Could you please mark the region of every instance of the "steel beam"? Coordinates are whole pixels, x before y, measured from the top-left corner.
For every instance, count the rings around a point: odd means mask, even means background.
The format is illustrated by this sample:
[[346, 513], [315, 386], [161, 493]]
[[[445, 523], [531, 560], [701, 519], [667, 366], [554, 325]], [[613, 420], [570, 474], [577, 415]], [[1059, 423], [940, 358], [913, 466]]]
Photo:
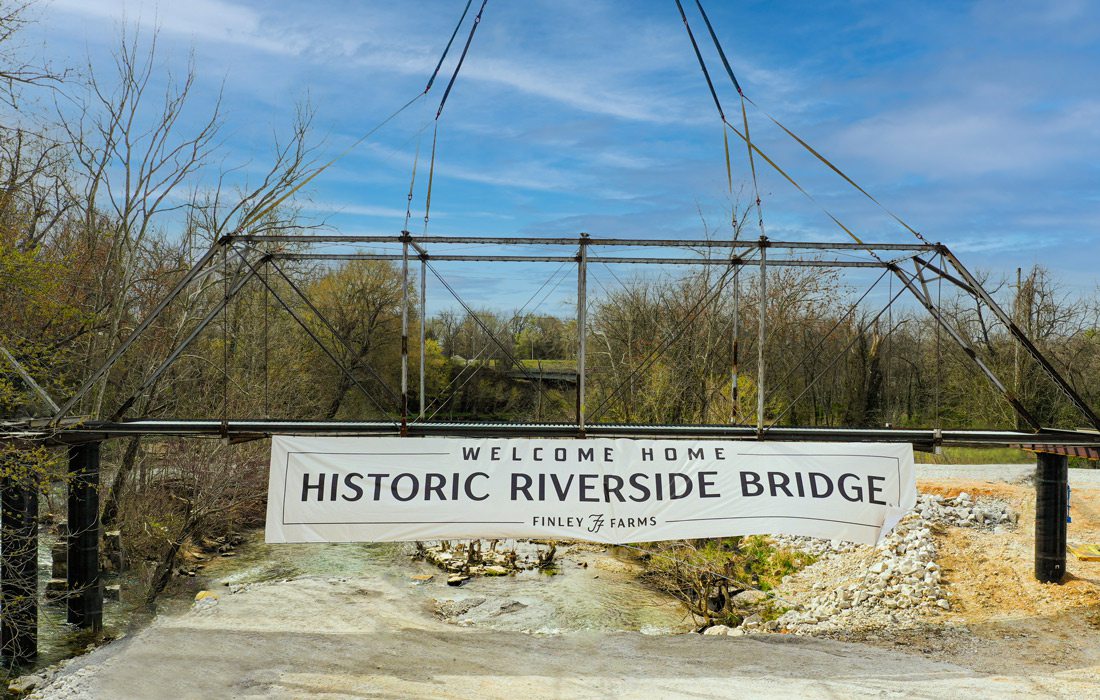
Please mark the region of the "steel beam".
[[[263, 276], [259, 276], [268, 291], [275, 299], [291, 316], [295, 321], [333, 363], [360, 391], [367, 398], [384, 414], [389, 413], [350, 371], [322, 341], [303, 319], [280, 296]], [[346, 343], [335, 331], [323, 316], [319, 313], [308, 299], [273, 262], [268, 262], [276, 271], [314, 310], [315, 315], [326, 325], [337, 339], [347, 347]], [[373, 369], [365, 361], [361, 364], [367, 368], [381, 385], [392, 397], [393, 393]]]
[[[402, 300], [401, 323], [401, 421], [403, 428], [407, 422], [409, 401], [408, 392], [408, 332], [409, 310], [409, 235], [406, 230], [402, 236]], [[410, 203], [411, 201], [411, 188], [410, 190]]]
[[1012, 319], [996, 302], [980, 283], [958, 259], [946, 247], [942, 247], [942, 254], [947, 260], [969, 284], [975, 297], [984, 303], [1005, 326], [1010, 333], [1055, 384], [1066, 396], [1074, 407], [1087, 419], [1093, 428], [1100, 430], [1100, 418], [1070, 384], [1038, 349]]
[[71, 410], [103, 376], [107, 374], [117, 361], [160, 315], [175, 298], [193, 281], [207, 264], [221, 251], [226, 249], [234, 240], [233, 236], [223, 236], [211, 246], [169, 292], [137, 326], [125, 340], [110, 355], [99, 368], [94, 371], [77, 390], [61, 407], [54, 416], [55, 421], [64, 418]]
[[578, 272], [577, 324], [578, 342], [577, 397], [576, 416], [578, 429], [583, 436], [585, 428], [585, 385], [587, 294], [587, 234], [582, 234], [579, 244], [579, 250], [577, 258]]
[[[758, 266], [760, 260], [739, 258], [732, 261], [728, 258], [715, 257], [709, 258], [607, 257], [600, 256], [598, 262], [606, 264], [698, 265], [727, 266], [731, 265]], [[479, 262], [548, 263], [566, 263], [575, 261], [575, 256], [470, 255], [455, 255], [433, 254], [426, 257], [430, 260], [440, 262]], [[349, 261], [362, 260], [403, 261], [403, 255], [395, 253], [349, 253], [271, 253], [273, 259], [301, 261]], [[776, 259], [772, 258], [767, 264], [778, 267], [819, 268], [874, 268], [881, 269], [889, 264], [877, 261]]]
[[[764, 436], [769, 441], [843, 441], [957, 445], [962, 446], [1011, 446], [1035, 444], [1100, 447], [1100, 434], [1089, 431], [1043, 430], [1035, 432], [1011, 430], [968, 430], [782, 427], [768, 428]], [[57, 429], [42, 421], [10, 421], [0, 424], [0, 439], [48, 440], [52, 444], [80, 443], [92, 440], [136, 436], [218, 436], [222, 434], [223, 424], [220, 418], [190, 420], [74, 421]], [[280, 434], [321, 435], [397, 435], [400, 427], [392, 421], [310, 421], [251, 419], [232, 419], [224, 427], [231, 437], [250, 437]], [[755, 427], [723, 424], [680, 425], [603, 423], [588, 422], [585, 429], [589, 436], [640, 438], [731, 439], [757, 439]], [[575, 423], [513, 423], [426, 422], [409, 424], [409, 435], [528, 437], [576, 437]]]
[[759, 297], [758, 320], [758, 336], [757, 409], [756, 427], [758, 435], [762, 435], [764, 426], [765, 392], [765, 353], [767, 296], [767, 254], [767, 238], [762, 235], [759, 241], [760, 256], [759, 261]]
[[[1036, 429], [1041, 429], [1041, 425], [1022, 404], [1014, 394], [1010, 391], [993, 371], [985, 364], [970, 345], [962, 336], [946, 319], [939, 308], [934, 304], [932, 300], [914, 286], [897, 267], [891, 269], [913, 295], [930, 313], [937, 322], [976, 365], [1005, 399], [1027, 423]], [[918, 275], [923, 283], [923, 277], [918, 269]]]
[[[751, 249], [759, 247], [758, 241], [751, 240], [607, 238], [589, 236], [590, 245], [597, 246]], [[456, 244], [573, 246], [578, 237], [551, 236], [547, 237], [528, 236], [524, 237], [492, 236], [415, 236], [411, 239], [420, 244]], [[240, 239], [250, 243], [286, 243], [301, 244], [356, 243], [367, 244], [390, 243], [397, 244], [401, 242], [401, 235], [366, 235], [319, 234], [315, 235], [242, 235]], [[813, 250], [885, 250], [919, 252], [935, 252], [938, 246], [931, 244], [875, 243], [820, 242], [812, 241], [769, 241], [768, 246], [773, 248]]]
[[22, 380], [55, 414], [61, 410], [52, 398], [33, 378], [30, 374], [4, 346], [0, 344], [0, 353], [15, 370]]
[[[187, 337], [178, 344], [169, 354], [166, 358], [119, 407], [112, 416], [112, 420], [120, 420], [143, 392], [149, 389], [217, 316], [226, 307], [228, 303], [258, 272], [255, 268], [249, 267], [249, 270], [219, 302], [207, 312]], [[266, 258], [259, 261], [261, 267], [267, 262]]]
[[419, 359], [419, 420], [424, 420], [425, 416], [426, 384], [425, 378], [426, 360], [426, 344], [425, 340], [426, 324], [426, 260], [421, 256], [420, 263], [420, 308], [419, 341], [420, 352]]

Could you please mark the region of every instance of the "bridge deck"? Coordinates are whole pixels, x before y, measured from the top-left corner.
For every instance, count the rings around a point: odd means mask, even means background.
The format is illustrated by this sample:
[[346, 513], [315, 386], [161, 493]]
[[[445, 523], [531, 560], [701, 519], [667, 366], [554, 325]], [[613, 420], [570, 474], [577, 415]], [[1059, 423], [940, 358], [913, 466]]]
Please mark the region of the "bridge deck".
[[[709, 425], [597, 424], [586, 425], [582, 435], [589, 437], [765, 440], [774, 441], [875, 442], [911, 443], [919, 449], [931, 449], [937, 445], [960, 446], [994, 446], [1015, 445], [1038, 451], [1061, 451], [1065, 448], [1088, 448], [1091, 452], [1100, 449], [1100, 432], [1050, 429], [1042, 431], [898, 429], [807, 427], [775, 427], [766, 429], [760, 438], [754, 426], [719, 424]], [[223, 437], [240, 440], [283, 434], [370, 436], [401, 435], [400, 423], [384, 421], [217, 420], [213, 419], [176, 420], [138, 420], [119, 422], [69, 420], [56, 427], [43, 420], [0, 423], [0, 439], [43, 441], [56, 444], [75, 443], [130, 436]], [[413, 422], [403, 432], [410, 437], [431, 436], [469, 437], [580, 437], [577, 425], [566, 423], [463, 422]]]

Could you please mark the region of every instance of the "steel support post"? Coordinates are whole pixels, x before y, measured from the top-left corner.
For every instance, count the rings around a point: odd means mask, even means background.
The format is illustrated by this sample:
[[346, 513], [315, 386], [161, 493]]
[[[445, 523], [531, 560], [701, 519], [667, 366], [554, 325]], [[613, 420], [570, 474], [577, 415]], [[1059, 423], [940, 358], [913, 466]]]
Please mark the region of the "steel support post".
[[764, 235], [760, 237], [759, 288], [758, 351], [757, 406], [757, 435], [761, 436], [763, 432], [765, 401], [765, 353], [767, 298], [767, 272], [766, 268], [767, 256], [767, 239]]
[[100, 579], [99, 556], [100, 529], [99, 506], [100, 442], [91, 442], [70, 447], [69, 456], [67, 578], [67, 621], [79, 627], [99, 631], [102, 626], [103, 592]]
[[[38, 588], [37, 584], [38, 514], [38, 491], [35, 479], [27, 473], [26, 465], [10, 463], [4, 465], [6, 474], [0, 481], [0, 652], [10, 663], [20, 664], [37, 658]], [[16, 451], [8, 460], [19, 459]]]
[[402, 403], [401, 416], [401, 423], [403, 427], [406, 425], [408, 416], [408, 330], [409, 304], [409, 266], [408, 262], [409, 242], [409, 234], [406, 230], [402, 236], [402, 319], [401, 342], [401, 399]]
[[1035, 578], [1044, 583], [1057, 583], [1062, 581], [1066, 568], [1066, 550], [1068, 507], [1068, 456], [1049, 453], [1037, 453], [1036, 487], [1035, 542]]
[[586, 356], [586, 313], [587, 309], [586, 286], [588, 234], [582, 234], [579, 241], [578, 264], [578, 290], [577, 313], [578, 351], [576, 415], [578, 429], [583, 435], [585, 428], [585, 398]]
[[733, 314], [731, 348], [731, 407], [730, 420], [731, 424], [736, 424], [740, 420], [739, 401], [739, 349], [740, 327], [740, 272], [742, 268], [740, 266], [734, 271], [733, 290]]
[[419, 344], [420, 348], [419, 361], [419, 420], [425, 420], [425, 396], [426, 392], [425, 371], [425, 360], [426, 303], [426, 258], [421, 254], [420, 277], [420, 307]]

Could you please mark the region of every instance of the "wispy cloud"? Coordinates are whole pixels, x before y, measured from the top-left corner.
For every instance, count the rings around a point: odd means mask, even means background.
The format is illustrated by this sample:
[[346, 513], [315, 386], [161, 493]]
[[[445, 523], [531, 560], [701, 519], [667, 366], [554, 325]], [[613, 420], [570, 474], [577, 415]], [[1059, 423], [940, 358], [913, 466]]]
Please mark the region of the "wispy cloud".
[[291, 55], [299, 54], [306, 46], [305, 39], [291, 31], [265, 23], [261, 12], [238, 3], [225, 0], [188, 0], [184, 2], [173, 2], [149, 0], [123, 0], [116, 2], [89, 0], [52, 0], [51, 7], [55, 10], [65, 13], [117, 22], [136, 24], [148, 29], [155, 28], [168, 33], [183, 35], [195, 41], [243, 46], [271, 53]]

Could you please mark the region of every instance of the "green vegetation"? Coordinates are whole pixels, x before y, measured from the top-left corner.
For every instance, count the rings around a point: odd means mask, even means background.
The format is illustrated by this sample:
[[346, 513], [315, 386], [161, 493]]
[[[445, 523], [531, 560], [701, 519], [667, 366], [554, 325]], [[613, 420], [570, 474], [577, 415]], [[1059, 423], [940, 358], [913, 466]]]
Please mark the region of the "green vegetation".
[[1034, 463], [1035, 457], [1033, 453], [1017, 449], [1005, 447], [944, 447], [942, 454], [935, 454], [924, 452], [915, 452], [916, 463], [929, 464], [1001, 464]]
[[[644, 576], [650, 583], [682, 600], [693, 615], [708, 624], [739, 624], [744, 611], [733, 605], [733, 597], [742, 590], [754, 589], [766, 592], [778, 587], [783, 578], [812, 563], [816, 559], [810, 554], [776, 547], [765, 535], [651, 544], [646, 546], [640, 557], [646, 568]], [[758, 612], [776, 617], [785, 610], [770, 600]]]

